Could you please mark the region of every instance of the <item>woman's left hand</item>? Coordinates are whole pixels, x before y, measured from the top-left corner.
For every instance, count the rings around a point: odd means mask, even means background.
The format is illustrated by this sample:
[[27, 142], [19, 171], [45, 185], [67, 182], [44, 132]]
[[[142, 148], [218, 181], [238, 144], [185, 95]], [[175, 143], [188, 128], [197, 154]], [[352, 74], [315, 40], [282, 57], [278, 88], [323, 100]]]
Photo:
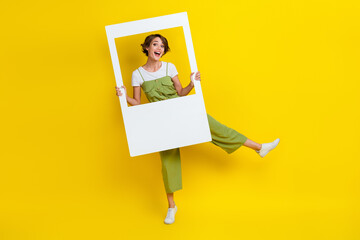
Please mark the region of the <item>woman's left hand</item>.
[[[200, 71], [196, 72], [195, 76], [195, 80], [201, 81], [200, 72], [198, 72]], [[192, 80], [192, 77], [194, 73], [191, 73], [190, 77]]]

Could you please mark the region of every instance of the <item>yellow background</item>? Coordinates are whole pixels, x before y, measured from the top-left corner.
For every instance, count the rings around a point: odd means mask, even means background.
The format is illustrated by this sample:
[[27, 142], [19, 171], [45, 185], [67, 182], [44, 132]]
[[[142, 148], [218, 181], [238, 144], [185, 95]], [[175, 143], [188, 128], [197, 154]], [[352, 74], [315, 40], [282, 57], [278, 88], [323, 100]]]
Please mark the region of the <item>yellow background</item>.
[[[0, 59], [1, 99], [0, 239], [270, 239], [360, 239], [359, 223], [360, 219], [359, 103], [360, 5], [357, 1], [214, 1], [68, 1], [6, 1], [1, 4]], [[218, 120], [260, 143], [281, 139], [279, 146], [262, 160], [253, 150], [244, 147], [230, 155], [210, 143], [182, 148], [183, 189], [174, 195], [179, 209], [175, 224], [168, 226], [163, 223], [167, 208], [159, 155], [155, 153], [134, 158], [129, 155], [119, 101], [115, 94], [115, 81], [105, 31], [107, 25], [165, 15], [184, 11], [188, 12], [197, 63], [202, 75], [202, 87], [207, 111]], [[187, 70], [177, 66], [183, 80], [188, 77]]]

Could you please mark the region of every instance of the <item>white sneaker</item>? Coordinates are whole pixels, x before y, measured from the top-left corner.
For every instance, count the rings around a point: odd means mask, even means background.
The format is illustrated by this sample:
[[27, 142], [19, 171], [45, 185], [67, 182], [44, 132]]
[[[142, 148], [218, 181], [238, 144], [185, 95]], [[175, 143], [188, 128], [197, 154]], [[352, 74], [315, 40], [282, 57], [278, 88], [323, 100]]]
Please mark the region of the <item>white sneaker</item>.
[[174, 223], [175, 219], [175, 214], [177, 211], [177, 207], [175, 204], [175, 208], [168, 208], [167, 216], [166, 217], [164, 221], [165, 224], [170, 224]]
[[266, 143], [262, 144], [262, 148], [260, 150], [256, 150], [257, 153], [262, 157], [264, 157], [266, 155], [277, 146], [280, 140], [279, 138], [274, 141], [270, 143]]

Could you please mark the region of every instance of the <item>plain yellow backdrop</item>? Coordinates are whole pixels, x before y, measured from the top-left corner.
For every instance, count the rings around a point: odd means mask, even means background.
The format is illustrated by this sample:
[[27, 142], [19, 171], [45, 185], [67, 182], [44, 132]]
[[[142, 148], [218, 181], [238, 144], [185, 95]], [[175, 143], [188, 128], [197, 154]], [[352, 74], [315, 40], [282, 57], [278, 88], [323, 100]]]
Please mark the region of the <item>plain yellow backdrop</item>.
[[[1, 144], [0, 159], [0, 239], [298, 239], [360, 239], [360, 213], [359, 108], [360, 4], [355, 0], [303, 1], [175, 1], [4, 1], [0, 9], [0, 67]], [[129, 155], [119, 101], [115, 94], [115, 81], [105, 31], [107, 25], [187, 11], [188, 14], [198, 68], [202, 75], [202, 86], [207, 112], [218, 120], [260, 143], [281, 139], [279, 146], [263, 159], [250, 149], [244, 147], [230, 155], [210, 143], [181, 148], [183, 189], [175, 194], [175, 201], [179, 208], [175, 224], [167, 226], [163, 222], [168, 207], [162, 181], [160, 159], [158, 153], [132, 158]], [[182, 81], [188, 82], [189, 66], [177, 66]], [[185, 55], [175, 50], [165, 57]]]

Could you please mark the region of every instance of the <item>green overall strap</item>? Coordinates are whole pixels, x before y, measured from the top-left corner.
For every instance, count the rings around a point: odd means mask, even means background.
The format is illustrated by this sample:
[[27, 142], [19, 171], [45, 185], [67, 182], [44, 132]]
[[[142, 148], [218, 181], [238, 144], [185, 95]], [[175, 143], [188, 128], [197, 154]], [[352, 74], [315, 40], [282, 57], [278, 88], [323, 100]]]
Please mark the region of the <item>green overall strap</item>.
[[145, 81], [139, 69], [137, 69], [143, 81], [144, 83]]

